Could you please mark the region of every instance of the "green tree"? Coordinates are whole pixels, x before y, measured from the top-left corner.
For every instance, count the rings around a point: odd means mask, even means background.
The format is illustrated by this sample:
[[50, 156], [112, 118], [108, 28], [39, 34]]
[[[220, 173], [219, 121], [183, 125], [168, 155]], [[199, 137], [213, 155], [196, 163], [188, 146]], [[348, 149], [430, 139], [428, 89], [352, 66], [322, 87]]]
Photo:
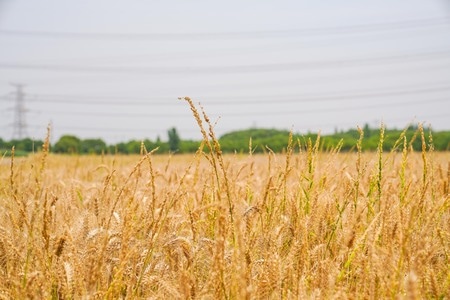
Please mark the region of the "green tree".
[[123, 154], [128, 154], [127, 148], [127, 144], [123, 142], [121, 142], [115, 145], [111, 145], [109, 148], [109, 152], [114, 154], [118, 153]]
[[262, 129], [252, 128], [252, 129], [236, 131], [225, 134], [220, 137], [219, 141], [222, 146], [222, 150], [225, 152], [248, 152], [250, 137], [252, 141], [252, 147], [255, 153], [260, 153], [266, 151], [266, 146], [276, 152], [280, 152], [287, 146], [289, 131], [285, 130], [269, 129]]
[[106, 143], [101, 139], [86, 139], [81, 141], [80, 146], [81, 153], [88, 154], [100, 154], [103, 152], [101, 151], [106, 151], [107, 147]]
[[179, 153], [195, 153], [198, 149], [201, 143], [202, 142], [197, 141], [187, 140], [181, 140], [180, 142], [179, 149]]
[[364, 136], [366, 137], [370, 137], [372, 134], [372, 130], [369, 125], [368, 123], [365, 123], [363, 128]]
[[56, 142], [53, 149], [55, 153], [68, 153], [72, 154], [76, 153], [80, 153], [81, 144], [81, 140], [77, 137], [72, 135], [64, 135]]
[[174, 127], [168, 130], [168, 140], [169, 148], [170, 152], [175, 152], [179, 150], [180, 143], [180, 139], [181, 140], [175, 127]]
[[141, 142], [136, 140], [132, 140], [128, 142], [127, 141], [126, 147], [128, 155], [129, 154], [140, 154], [141, 148]]

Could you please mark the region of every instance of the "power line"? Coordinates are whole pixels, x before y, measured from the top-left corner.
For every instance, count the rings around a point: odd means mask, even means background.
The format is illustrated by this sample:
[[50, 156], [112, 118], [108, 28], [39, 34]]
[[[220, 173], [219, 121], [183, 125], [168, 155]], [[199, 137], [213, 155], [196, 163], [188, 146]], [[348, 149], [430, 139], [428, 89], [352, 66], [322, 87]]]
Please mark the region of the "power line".
[[[314, 109], [295, 110], [279, 111], [275, 110], [263, 111], [245, 111], [221, 112], [220, 115], [228, 117], [239, 116], [243, 116], [247, 117], [254, 116], [264, 116], [285, 115], [315, 113], [332, 112], [355, 111], [383, 107], [383, 108], [398, 107], [416, 105], [423, 105], [431, 103], [450, 102], [450, 97], [445, 98], [429, 99], [423, 100], [381, 103], [366, 105], [358, 105], [320, 108]], [[47, 110], [44, 112], [61, 115], [75, 115], [99, 117], [140, 118], [192, 118], [191, 114], [187, 113], [179, 114], [170, 113], [164, 114], [160, 112], [152, 114], [146, 113], [115, 113], [101, 112], [79, 111], [51, 111]], [[278, 104], [275, 100], [272, 104]], [[217, 115], [215, 114], [210, 114], [211, 115]]]
[[[143, 128], [135, 129], [137, 128], [117, 127], [97, 127], [71, 126], [55, 126], [55, 129], [61, 130], [76, 131], [87, 131], [91, 132], [94, 130], [102, 132], [123, 132], [128, 133], [132, 132], [137, 133], [158, 133], [162, 132], [167, 131], [167, 129]], [[325, 127], [336, 127], [347, 125], [352, 126], [350, 125], [356, 126], [359, 122], [340, 122], [338, 123], [329, 123], [325, 124], [323, 123], [309, 124], [304, 127], [321, 127], [322, 129]], [[427, 118], [447, 118], [449, 114], [435, 114], [431, 115], [422, 116], [422, 119]], [[390, 118], [389, 120], [390, 122], [397, 121], [403, 121], [411, 123], [411, 118]], [[199, 129], [188, 129], [184, 128], [181, 130], [185, 133], [200, 133]], [[232, 131], [238, 129], [229, 127], [225, 128], [219, 126], [220, 131]], [[33, 126], [36, 128], [42, 128], [42, 126]]]
[[353, 59], [331, 60], [304, 62], [294, 62], [267, 64], [239, 65], [231, 66], [217, 66], [169, 67], [101, 67], [58, 65], [49, 65], [10, 63], [0, 63], [0, 68], [7, 69], [19, 69], [41, 71], [74, 72], [86, 72], [91, 73], [95, 72], [106, 73], [128, 73], [151, 74], [159, 75], [166, 74], [196, 74], [200, 73], [213, 74], [263, 72], [291, 71], [318, 68], [343, 67], [351, 67], [365, 65], [365, 64], [398, 63], [432, 59], [437, 59], [448, 58], [450, 55], [450, 49], [445, 50], [421, 53], [395, 55], [366, 58]]
[[[399, 68], [367, 69], [357, 70], [351, 73], [344, 73], [340, 72], [338, 77], [332, 72], [326, 74], [322, 73], [318, 76], [310, 73], [298, 74], [301, 78], [291, 76], [281, 81], [280, 77], [270, 77], [270, 80], [254, 80], [257, 78], [251, 78], [251, 81], [227, 82], [218, 81], [213, 84], [207, 83], [203, 81], [199, 81], [197, 85], [189, 85], [189, 88], [204, 89], [220, 89], [233, 90], [255, 88], [259, 89], [262, 86], [266, 87], [277, 84], [276, 88], [279, 89], [280, 85], [293, 84], [297, 86], [301, 83], [304, 84], [311, 82], [318, 82], [323, 83], [330, 80], [334, 83], [357, 79], [381, 78], [385, 78], [394, 76], [404, 78], [408, 77], [412, 74], [418, 74], [430, 80], [426, 73], [438, 71], [448, 71], [450, 66], [450, 60], [431, 60], [427, 65], [421, 64], [404, 64]], [[61, 76], [43, 79], [43, 77], [31, 81], [36, 85], [53, 85], [57, 82], [65, 84], [80, 84], [93, 83], [92, 78], [88, 78], [82, 74], [78, 74], [76, 78], [72, 77], [68, 78], [65, 76]], [[100, 77], [96, 76], [95, 82], [111, 82], [111, 78]], [[173, 92], [173, 86], [162, 89], [158, 87], [158, 91], [164, 91]], [[122, 83], [128, 80], [137, 80], [130, 77], [120, 77], [120, 82]], [[340, 71], [339, 68], [331, 71]], [[98, 97], [105, 97], [103, 94]], [[144, 78], [140, 77], [141, 81]], [[140, 76], [140, 74], [134, 74]], [[72, 76], [72, 74], [67, 75]]]
[[[413, 37], [417, 40], [419, 34], [424, 34], [430, 38], [430, 31], [418, 31], [413, 34], [396, 34], [400, 32], [387, 31], [371, 35], [354, 35], [343, 37], [339, 37], [339, 39], [312, 39], [307, 42], [303, 41], [298, 45], [299, 41], [292, 40], [278, 41], [268, 41], [264, 44], [258, 43], [254, 43], [250, 46], [237, 45], [228, 43], [217, 49], [197, 49], [193, 51], [187, 51], [185, 48], [175, 47], [178, 51], [174, 52], [170, 51], [149, 54], [149, 52], [137, 54], [121, 56], [105, 56], [105, 55], [94, 57], [75, 57], [59, 59], [53, 57], [45, 60], [40, 59], [38, 63], [49, 63], [65, 61], [76, 62], [93, 63], [98, 64], [99, 62], [108, 63], [131, 61], [137, 61], [142, 62], [143, 59], [151, 59], [159, 62], [163, 60], [186, 59], [191, 59], [238, 54], [249, 53], [253, 54], [258, 53], [265, 53], [277, 51], [291, 51], [297, 47], [302, 50], [307, 49], [314, 49], [326, 47], [343, 45], [347, 47], [352, 44], [359, 44], [362, 42], [375, 42], [379, 43], [394, 39], [397, 43], [401, 39], [410, 39]], [[449, 28], [441, 27], [442, 34], [448, 34]], [[440, 33], [435, 30], [431, 33]], [[30, 64], [35, 62], [28, 61]]]
[[406, 101], [395, 103], [391, 102], [387, 103], [379, 103], [370, 105], [356, 106], [345, 106], [320, 108], [316, 109], [302, 110], [273, 111], [259, 112], [255, 113], [249, 112], [233, 112], [229, 114], [223, 114], [223, 116], [254, 116], [256, 115], [261, 116], [268, 115], [266, 116], [301, 114], [319, 113], [328, 112], [337, 112], [358, 111], [375, 108], [382, 108], [401, 107], [413, 105], [425, 105], [431, 103], [450, 102], [450, 97], [445, 97], [447, 98], [431, 99], [404, 102]]
[[[357, 99], [409, 95], [426, 94], [430, 93], [450, 91], [450, 85], [444, 85], [440, 86], [427, 86], [420, 88], [416, 88], [416, 86], [410, 86], [405, 89], [393, 89], [361, 90], [349, 91], [345, 94], [319, 95], [321, 94], [291, 95], [268, 95], [236, 96], [203, 96], [196, 100], [200, 100], [209, 106], [235, 104], [273, 104], [275, 101], [277, 104], [284, 103], [300, 103], [326, 101], [349, 99]], [[34, 94], [35, 100], [28, 100], [43, 103], [63, 103], [93, 105], [137, 106], [175, 106], [181, 104], [173, 97], [155, 97], [158, 99], [164, 98], [167, 100], [161, 101], [151, 101], [153, 97], [128, 97], [106, 96], [67, 95], [66, 95]], [[100, 101], [95, 99], [104, 99], [109, 101]], [[217, 100], [232, 99], [224, 101], [214, 101]], [[146, 102], [132, 100], [146, 100]], [[121, 101], [111, 101], [113, 100], [123, 100]], [[52, 98], [60, 98], [58, 99], [50, 99]]]
[[437, 26], [449, 26], [449, 18], [431, 18], [429, 19], [420, 19], [392, 22], [366, 24], [352, 25], [333, 27], [309, 28], [299, 29], [272, 30], [229, 32], [180, 33], [93, 33], [71, 32], [41, 31], [19, 30], [0, 30], [0, 34], [13, 36], [38, 37], [48, 38], [110, 40], [186, 40], [192, 41], [245, 38], [261, 38], [274, 37], [322, 35], [344, 34], [365, 33], [374, 31], [395, 30], [399, 30]]

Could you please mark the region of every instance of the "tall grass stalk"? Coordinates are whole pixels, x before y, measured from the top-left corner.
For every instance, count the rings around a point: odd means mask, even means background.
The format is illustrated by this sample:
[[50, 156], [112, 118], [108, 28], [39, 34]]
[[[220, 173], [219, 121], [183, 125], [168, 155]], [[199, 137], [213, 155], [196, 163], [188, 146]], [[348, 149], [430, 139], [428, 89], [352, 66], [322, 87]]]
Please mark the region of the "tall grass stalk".
[[[202, 106], [200, 106], [202, 112], [203, 118], [208, 126], [208, 135], [203, 126], [203, 123], [198, 111], [190, 97], [184, 97], [178, 99], [183, 99], [188, 102], [188, 103], [202, 134], [204, 141], [208, 148], [210, 153], [209, 157], [215, 173], [217, 182], [218, 191], [217, 196], [220, 198], [221, 197], [220, 192], [221, 181], [218, 170], [220, 168], [222, 172], [225, 185], [226, 196], [228, 204], [228, 210], [230, 221], [231, 232], [233, 244], [234, 244], [236, 240], [234, 228], [235, 227], [234, 216], [234, 207], [232, 197], [231, 198], [229, 183], [226, 169], [223, 158], [222, 153], [219, 142], [215, 135], [214, 128], [209, 118], [205, 112]], [[217, 165], [216, 161], [219, 163], [219, 167]]]

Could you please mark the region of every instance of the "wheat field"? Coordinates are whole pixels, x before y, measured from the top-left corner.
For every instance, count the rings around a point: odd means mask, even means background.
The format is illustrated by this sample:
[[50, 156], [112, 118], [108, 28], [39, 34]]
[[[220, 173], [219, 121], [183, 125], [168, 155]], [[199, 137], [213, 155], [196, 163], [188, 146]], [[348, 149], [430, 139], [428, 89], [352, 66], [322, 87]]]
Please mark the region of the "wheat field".
[[422, 129], [423, 150], [413, 153], [404, 138], [395, 151], [366, 153], [361, 150], [362, 133], [354, 152], [341, 153], [338, 148], [320, 152], [318, 141], [288, 141], [285, 153], [247, 154], [222, 154], [211, 126], [209, 131], [200, 125], [206, 139], [195, 155], [159, 155], [143, 147], [141, 156], [58, 156], [49, 151], [47, 141], [42, 152], [24, 158], [2, 157], [0, 165], [0, 299], [387, 299], [450, 299], [450, 242], [449, 153], [433, 152]]

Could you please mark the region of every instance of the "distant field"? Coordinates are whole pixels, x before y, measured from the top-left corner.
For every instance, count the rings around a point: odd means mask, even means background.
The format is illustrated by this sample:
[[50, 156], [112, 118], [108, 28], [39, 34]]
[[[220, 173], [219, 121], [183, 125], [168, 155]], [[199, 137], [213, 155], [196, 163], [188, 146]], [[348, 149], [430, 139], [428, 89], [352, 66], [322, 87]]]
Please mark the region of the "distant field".
[[419, 152], [399, 151], [395, 153], [322, 153], [309, 146], [306, 151], [291, 150], [284, 154], [244, 155], [222, 155], [218, 152], [194, 155], [90, 156], [63, 156], [41, 153], [23, 158], [2, 158], [0, 166], [0, 299], [76, 299], [96, 297], [111, 299], [125, 298], [176, 299], [181, 298], [204, 299], [373, 298], [450, 298], [450, 243], [449, 152]]

